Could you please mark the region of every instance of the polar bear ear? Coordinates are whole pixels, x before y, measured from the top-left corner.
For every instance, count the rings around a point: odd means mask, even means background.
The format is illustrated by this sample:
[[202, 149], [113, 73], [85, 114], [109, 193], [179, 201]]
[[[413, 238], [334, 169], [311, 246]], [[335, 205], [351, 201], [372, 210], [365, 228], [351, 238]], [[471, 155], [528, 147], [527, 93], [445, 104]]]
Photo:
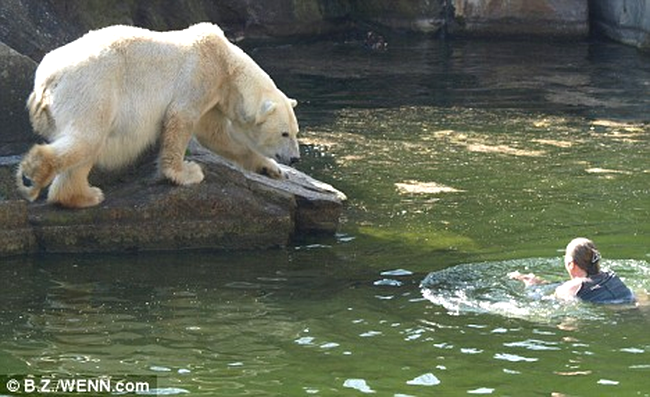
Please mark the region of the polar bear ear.
[[289, 102], [292, 108], [295, 108], [298, 104], [297, 100], [290, 98], [289, 97]]
[[271, 113], [273, 113], [277, 106], [277, 104], [273, 101], [269, 100], [265, 100], [262, 104], [260, 111], [257, 118], [256, 122], [259, 123], [263, 122]]

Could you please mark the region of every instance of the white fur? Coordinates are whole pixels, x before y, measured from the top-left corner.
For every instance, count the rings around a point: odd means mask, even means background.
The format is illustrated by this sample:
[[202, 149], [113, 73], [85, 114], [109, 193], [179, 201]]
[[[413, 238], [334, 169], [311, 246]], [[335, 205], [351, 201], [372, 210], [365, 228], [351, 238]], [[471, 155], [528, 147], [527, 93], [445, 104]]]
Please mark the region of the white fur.
[[[81, 38], [47, 54], [36, 71], [34, 90], [28, 101], [33, 128], [50, 141], [56, 160], [58, 174], [75, 167], [93, 165], [114, 169], [130, 163], [144, 150], [162, 136], [160, 165], [162, 173], [176, 183], [198, 183], [203, 177], [200, 169], [182, 160], [187, 143], [193, 134], [206, 146], [252, 170], [279, 177], [280, 171], [272, 158], [288, 163], [299, 157], [297, 138], [298, 126], [293, 109], [296, 103], [283, 94], [264, 71], [240, 49], [228, 41], [218, 26], [204, 23], [181, 31], [155, 32], [130, 26], [114, 26], [91, 32]], [[28, 168], [26, 164], [19, 172], [19, 179], [33, 176], [21, 173]], [[59, 180], [86, 180], [79, 176]], [[63, 201], [50, 196], [50, 201]], [[33, 188], [28, 197], [34, 198]]]

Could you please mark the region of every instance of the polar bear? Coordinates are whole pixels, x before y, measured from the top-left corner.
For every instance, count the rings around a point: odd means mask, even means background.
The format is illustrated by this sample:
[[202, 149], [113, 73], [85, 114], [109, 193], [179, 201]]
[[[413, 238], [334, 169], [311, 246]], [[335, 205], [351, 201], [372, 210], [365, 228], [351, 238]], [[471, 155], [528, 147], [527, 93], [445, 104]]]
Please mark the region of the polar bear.
[[131, 163], [147, 148], [160, 141], [158, 168], [160, 175], [179, 185], [200, 183], [204, 177], [201, 166], [183, 158], [190, 139], [195, 136], [202, 145], [252, 171], [280, 179], [283, 175], [278, 163], [291, 164], [299, 159], [298, 124], [293, 108], [298, 104], [278, 89], [271, 78], [241, 49], [228, 41], [219, 27], [209, 23], [201, 23], [180, 31], [156, 32], [130, 26], [113, 26], [90, 32], [82, 37], [47, 54], [37, 68], [33, 91], [27, 101], [32, 127], [50, 143], [34, 145], [24, 157], [17, 170], [17, 189], [30, 201], [36, 200], [41, 190], [49, 185], [48, 201], [73, 209], [97, 205], [104, 200], [102, 190], [88, 184], [88, 174], [95, 165], [105, 169], [115, 169]]

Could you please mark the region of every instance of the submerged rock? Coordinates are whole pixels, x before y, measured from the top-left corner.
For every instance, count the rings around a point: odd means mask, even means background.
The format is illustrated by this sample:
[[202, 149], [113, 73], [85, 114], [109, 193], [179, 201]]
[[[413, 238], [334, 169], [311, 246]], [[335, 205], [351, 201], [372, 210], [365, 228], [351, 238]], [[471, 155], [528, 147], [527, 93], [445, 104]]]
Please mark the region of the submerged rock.
[[18, 198], [14, 188], [12, 175], [17, 159], [6, 161], [0, 170], [0, 220], [0, 255], [45, 252], [117, 252], [151, 250], [210, 249], [253, 249], [286, 246], [295, 238], [308, 234], [335, 234], [346, 195], [329, 186], [289, 167], [283, 167], [289, 179], [279, 181], [244, 171], [204, 149], [196, 148], [188, 158], [201, 163], [206, 178], [201, 184], [190, 186], [176, 186], [164, 181], [154, 179], [155, 163], [152, 159], [126, 173], [110, 175], [95, 175], [93, 183], [105, 190], [106, 200], [98, 206], [79, 210], [70, 210], [47, 204], [43, 198], [32, 204]]

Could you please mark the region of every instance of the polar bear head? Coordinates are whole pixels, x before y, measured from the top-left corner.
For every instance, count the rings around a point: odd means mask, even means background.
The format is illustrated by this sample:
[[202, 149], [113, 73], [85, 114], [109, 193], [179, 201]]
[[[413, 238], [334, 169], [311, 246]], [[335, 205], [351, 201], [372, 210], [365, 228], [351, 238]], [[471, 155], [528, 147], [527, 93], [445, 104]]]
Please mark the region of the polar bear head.
[[299, 126], [293, 109], [297, 104], [297, 100], [288, 98], [278, 89], [259, 98], [256, 105], [240, 110], [240, 115], [244, 123], [238, 123], [242, 132], [247, 136], [249, 145], [265, 156], [276, 160], [281, 163], [289, 165], [300, 159], [299, 147], [297, 137]]

